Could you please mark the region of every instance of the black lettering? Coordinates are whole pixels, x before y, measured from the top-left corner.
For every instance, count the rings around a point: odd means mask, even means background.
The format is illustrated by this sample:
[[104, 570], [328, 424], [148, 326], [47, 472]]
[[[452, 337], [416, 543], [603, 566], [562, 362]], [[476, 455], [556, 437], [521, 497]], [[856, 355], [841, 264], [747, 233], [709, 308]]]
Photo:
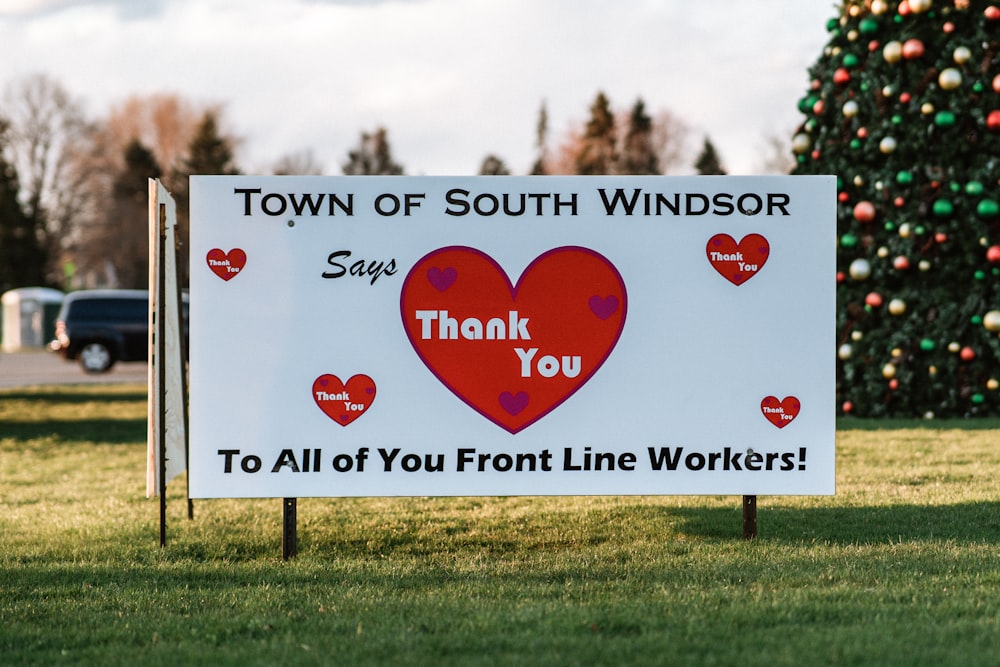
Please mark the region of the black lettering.
[[662, 470], [665, 466], [668, 471], [676, 471], [684, 448], [680, 447], [673, 451], [668, 447], [662, 447], [658, 449], [650, 446], [648, 450], [652, 470]]
[[469, 196], [469, 191], [462, 189], [456, 188], [446, 192], [446, 202], [450, 205], [460, 206], [459, 210], [452, 210], [450, 207], [445, 209], [446, 214], [454, 216], [463, 216], [468, 214], [470, 210], [470, 206], [467, 200], [457, 198], [460, 196], [463, 198]]
[[332, 279], [344, 276], [347, 272], [347, 267], [334, 260], [341, 257], [345, 258], [350, 257], [351, 252], [347, 250], [341, 250], [330, 254], [327, 261], [331, 266], [336, 267], [337, 271], [333, 272], [324, 272], [322, 275], [323, 278]]

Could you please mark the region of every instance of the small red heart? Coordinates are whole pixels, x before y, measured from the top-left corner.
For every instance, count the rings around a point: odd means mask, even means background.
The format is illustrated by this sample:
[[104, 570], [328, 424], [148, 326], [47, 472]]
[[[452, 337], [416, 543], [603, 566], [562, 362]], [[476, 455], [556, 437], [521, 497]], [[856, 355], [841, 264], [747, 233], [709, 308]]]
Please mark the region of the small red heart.
[[798, 399], [794, 396], [789, 396], [781, 400], [774, 396], [767, 396], [760, 403], [762, 413], [772, 424], [778, 428], [783, 428], [789, 424], [799, 413], [801, 405]]
[[331, 419], [342, 426], [346, 426], [365, 413], [374, 401], [376, 393], [375, 383], [369, 376], [362, 374], [353, 375], [345, 385], [337, 375], [323, 374], [315, 380], [312, 387], [313, 398], [321, 410]]
[[713, 267], [724, 277], [737, 286], [741, 285], [754, 276], [765, 264], [769, 256], [769, 244], [766, 238], [758, 234], [747, 234], [738, 244], [729, 234], [719, 233], [710, 238], [706, 247], [706, 256]]
[[227, 253], [218, 248], [214, 248], [207, 253], [206, 260], [209, 267], [216, 275], [225, 281], [229, 281], [241, 272], [246, 263], [247, 257], [245, 252], [239, 248], [232, 249]]

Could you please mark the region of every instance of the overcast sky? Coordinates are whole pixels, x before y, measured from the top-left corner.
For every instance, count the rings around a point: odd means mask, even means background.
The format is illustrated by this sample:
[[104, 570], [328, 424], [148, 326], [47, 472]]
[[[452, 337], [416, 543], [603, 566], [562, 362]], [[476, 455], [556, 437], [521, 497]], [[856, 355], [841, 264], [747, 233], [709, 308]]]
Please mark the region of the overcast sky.
[[571, 125], [583, 123], [597, 91], [606, 92], [616, 110], [628, 108], [641, 97], [651, 113], [670, 110], [715, 144], [730, 173], [755, 173], [759, 168], [767, 134], [789, 137], [801, 118], [795, 104], [808, 88], [807, 71], [827, 43], [826, 21], [837, 13], [831, 0], [0, 0], [0, 88], [33, 73], [45, 73], [61, 83], [97, 118], [133, 94], [176, 93], [198, 104], [223, 103], [226, 126], [244, 139], [238, 162], [245, 172], [268, 172], [280, 156], [309, 149], [328, 174], [336, 174], [363, 130], [386, 126], [395, 158], [409, 174], [475, 174], [487, 153], [499, 155], [515, 174], [527, 173], [534, 156], [534, 131], [542, 102], [548, 107], [551, 143], [557, 141]]

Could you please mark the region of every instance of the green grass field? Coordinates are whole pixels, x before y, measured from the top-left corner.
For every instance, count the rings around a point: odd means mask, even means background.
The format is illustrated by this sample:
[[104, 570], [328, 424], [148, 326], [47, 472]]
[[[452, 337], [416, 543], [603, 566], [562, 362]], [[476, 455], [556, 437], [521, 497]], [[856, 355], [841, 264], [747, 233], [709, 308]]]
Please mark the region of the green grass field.
[[145, 497], [145, 391], [134, 385], [0, 390], [0, 665], [616, 665], [1000, 665], [1000, 423], [844, 423], [838, 433], [838, 494], [834, 497], [759, 497], [759, 540], [740, 540], [741, 512], [739, 497], [658, 497], [301, 499], [298, 503], [299, 557], [281, 561], [281, 500], [196, 500], [194, 521], [187, 520], [183, 480], [171, 484], [167, 546], [158, 547], [158, 503]]

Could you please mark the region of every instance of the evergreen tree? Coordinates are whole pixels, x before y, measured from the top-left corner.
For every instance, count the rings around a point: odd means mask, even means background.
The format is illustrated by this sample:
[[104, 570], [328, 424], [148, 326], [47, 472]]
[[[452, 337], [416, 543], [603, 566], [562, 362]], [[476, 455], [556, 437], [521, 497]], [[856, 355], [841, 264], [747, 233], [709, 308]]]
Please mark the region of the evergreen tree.
[[234, 161], [234, 139], [222, 135], [219, 129], [217, 111], [208, 111], [203, 116], [188, 146], [187, 155], [181, 162], [181, 166], [173, 174], [171, 191], [177, 204], [177, 235], [181, 250], [178, 259], [179, 278], [183, 285], [187, 285], [189, 234], [189, 177], [193, 175], [238, 175], [240, 171]]
[[580, 151], [576, 158], [576, 173], [580, 175], [601, 175], [612, 174], [616, 163], [616, 147], [615, 121], [608, 99], [603, 92], [599, 92], [590, 109], [591, 116], [586, 125], [585, 131], [581, 141]]
[[531, 175], [544, 175], [548, 172], [546, 167], [547, 157], [548, 125], [548, 114], [546, 104], [543, 102], [539, 111], [539, 115], [536, 127], [536, 144], [537, 156], [530, 172]]
[[828, 22], [829, 44], [810, 71], [812, 82], [798, 109], [807, 117], [793, 140], [798, 174], [834, 174], [838, 176], [837, 325], [838, 400], [840, 412], [863, 416], [966, 416], [1000, 414], [1000, 195], [996, 189], [1000, 172], [1000, 42], [1000, 9], [987, 0], [844, 0], [841, 16]]
[[161, 177], [161, 170], [152, 152], [136, 139], [132, 139], [124, 151], [124, 167], [113, 179], [110, 205], [107, 216], [99, 233], [92, 235], [87, 255], [92, 259], [113, 267], [117, 285], [124, 288], [147, 288], [148, 281], [148, 179]]
[[703, 142], [703, 146], [701, 151], [694, 164], [695, 169], [699, 175], [726, 175], [727, 173], [721, 164], [721, 160], [713, 143], [706, 137]]
[[496, 155], [490, 154], [483, 161], [479, 171], [479, 175], [501, 176], [511, 174], [503, 160]]
[[348, 162], [343, 165], [343, 174], [348, 175], [403, 175], [403, 167], [395, 162], [392, 156], [387, 134], [387, 130], [383, 127], [379, 127], [372, 133], [362, 133], [358, 148], [348, 152]]
[[631, 110], [621, 152], [619, 156], [619, 164], [615, 171], [620, 174], [639, 175], [652, 175], [661, 173], [657, 153], [653, 140], [653, 120], [646, 112], [644, 102], [639, 98]]
[[0, 119], [0, 293], [18, 287], [44, 285], [45, 254], [39, 235], [35, 218], [26, 214], [19, 200], [19, 183], [16, 168], [4, 158], [6, 122]]

